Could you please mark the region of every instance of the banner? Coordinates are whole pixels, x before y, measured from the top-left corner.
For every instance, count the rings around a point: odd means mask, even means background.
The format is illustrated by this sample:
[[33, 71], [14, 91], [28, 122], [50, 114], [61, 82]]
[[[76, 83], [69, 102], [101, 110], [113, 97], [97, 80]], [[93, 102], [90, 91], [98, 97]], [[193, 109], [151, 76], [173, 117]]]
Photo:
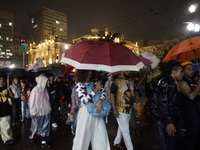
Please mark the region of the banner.
[[41, 59], [39, 59], [39, 60], [28, 68], [28, 70], [33, 70], [41, 68], [39, 67], [44, 67], [44, 65]]

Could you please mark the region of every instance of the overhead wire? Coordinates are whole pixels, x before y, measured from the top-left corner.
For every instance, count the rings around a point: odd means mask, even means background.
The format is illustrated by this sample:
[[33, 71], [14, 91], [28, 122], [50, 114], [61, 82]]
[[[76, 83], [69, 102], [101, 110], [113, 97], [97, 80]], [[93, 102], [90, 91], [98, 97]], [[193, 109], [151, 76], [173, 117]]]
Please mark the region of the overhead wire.
[[[159, 15], [172, 20], [178, 23], [182, 23], [182, 22], [176, 19], [173, 19], [172, 17], [162, 14], [169, 11], [177, 8], [171, 7], [173, 8], [169, 8], [170, 7], [168, 6], [174, 6], [174, 4], [181, 1], [182, 2], [184, 1], [182, 0], [173, 1], [173, 2], [166, 5], [163, 5], [159, 7], [155, 8], [153, 8], [144, 0], [144, 1], [147, 5], [149, 9], [147, 10], [149, 11], [146, 11], [138, 15], [124, 19], [115, 23], [111, 24], [101, 28], [99, 29], [105, 29], [105, 27], [110, 27], [109, 29], [111, 30], [125, 26], [132, 23], [132, 24], [138, 22], [140, 20], [152, 17], [158, 15]], [[163, 9], [165, 8], [167, 8], [169, 9], [163, 10], [165, 11], [160, 12], [157, 10]], [[181, 6], [180, 4], [179, 6]], [[183, 4], [182, 6], [184, 6]]]

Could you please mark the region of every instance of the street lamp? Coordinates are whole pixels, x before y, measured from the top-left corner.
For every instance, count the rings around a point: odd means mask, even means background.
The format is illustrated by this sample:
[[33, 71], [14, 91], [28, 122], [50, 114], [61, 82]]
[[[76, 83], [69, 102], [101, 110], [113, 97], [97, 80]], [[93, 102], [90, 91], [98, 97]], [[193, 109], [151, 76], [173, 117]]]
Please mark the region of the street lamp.
[[200, 26], [197, 24], [192, 23], [190, 22], [187, 27], [188, 30], [190, 31], [199, 32], [200, 30]]
[[192, 13], [194, 13], [196, 10], [196, 6], [195, 5], [191, 5], [189, 8], [189, 12]]
[[13, 68], [16, 66], [13, 64], [12, 64], [8, 67]]
[[66, 45], [63, 47], [67, 50], [69, 47], [70, 46]]

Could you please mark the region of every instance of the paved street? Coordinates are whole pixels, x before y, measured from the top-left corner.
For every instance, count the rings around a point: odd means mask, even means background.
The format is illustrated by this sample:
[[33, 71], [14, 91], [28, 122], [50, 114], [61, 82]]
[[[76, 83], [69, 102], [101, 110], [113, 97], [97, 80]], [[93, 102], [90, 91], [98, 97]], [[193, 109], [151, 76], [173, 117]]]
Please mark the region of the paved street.
[[[140, 104], [138, 108], [139, 117], [137, 122], [139, 126], [143, 133], [143, 137], [141, 138], [137, 138], [134, 133], [135, 132], [131, 131], [132, 140], [134, 145], [135, 150], [158, 150], [158, 142], [155, 130], [155, 127], [153, 122], [149, 115], [144, 113], [140, 109]], [[40, 145], [40, 138], [36, 136], [36, 141], [37, 143], [33, 145], [28, 141], [29, 130], [30, 126], [30, 121], [26, 121], [21, 124], [17, 125], [13, 128], [15, 143], [14, 145], [10, 146], [3, 145], [1, 140], [0, 146], [0, 150], [34, 150], [47, 149], [45, 148], [41, 148]], [[73, 142], [73, 137], [74, 137], [71, 133], [71, 131], [70, 126], [65, 125], [65, 121], [61, 119], [61, 116], [59, 119], [58, 126], [59, 126], [57, 130], [52, 130], [50, 136], [48, 140], [52, 145], [52, 150], [71, 150]], [[108, 122], [107, 127], [111, 148], [113, 150], [114, 150], [113, 145], [113, 141], [115, 137], [117, 130], [117, 123], [115, 119], [112, 115], [112, 112], [109, 118], [109, 124]]]

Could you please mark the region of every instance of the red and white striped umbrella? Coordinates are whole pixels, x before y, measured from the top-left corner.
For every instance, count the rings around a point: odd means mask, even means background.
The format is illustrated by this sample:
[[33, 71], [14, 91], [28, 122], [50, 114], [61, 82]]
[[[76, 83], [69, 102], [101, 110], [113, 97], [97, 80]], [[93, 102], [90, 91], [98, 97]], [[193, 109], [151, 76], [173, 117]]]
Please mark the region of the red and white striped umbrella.
[[138, 56], [137, 56], [130, 50], [126, 47], [122, 45], [110, 42], [98, 41], [84, 41], [78, 43], [74, 45], [66, 52], [64, 56], [61, 60], [61, 62], [68, 64], [78, 69], [85, 70], [100, 70], [109, 72], [126, 71], [139, 71], [144, 65], [140, 60]]

